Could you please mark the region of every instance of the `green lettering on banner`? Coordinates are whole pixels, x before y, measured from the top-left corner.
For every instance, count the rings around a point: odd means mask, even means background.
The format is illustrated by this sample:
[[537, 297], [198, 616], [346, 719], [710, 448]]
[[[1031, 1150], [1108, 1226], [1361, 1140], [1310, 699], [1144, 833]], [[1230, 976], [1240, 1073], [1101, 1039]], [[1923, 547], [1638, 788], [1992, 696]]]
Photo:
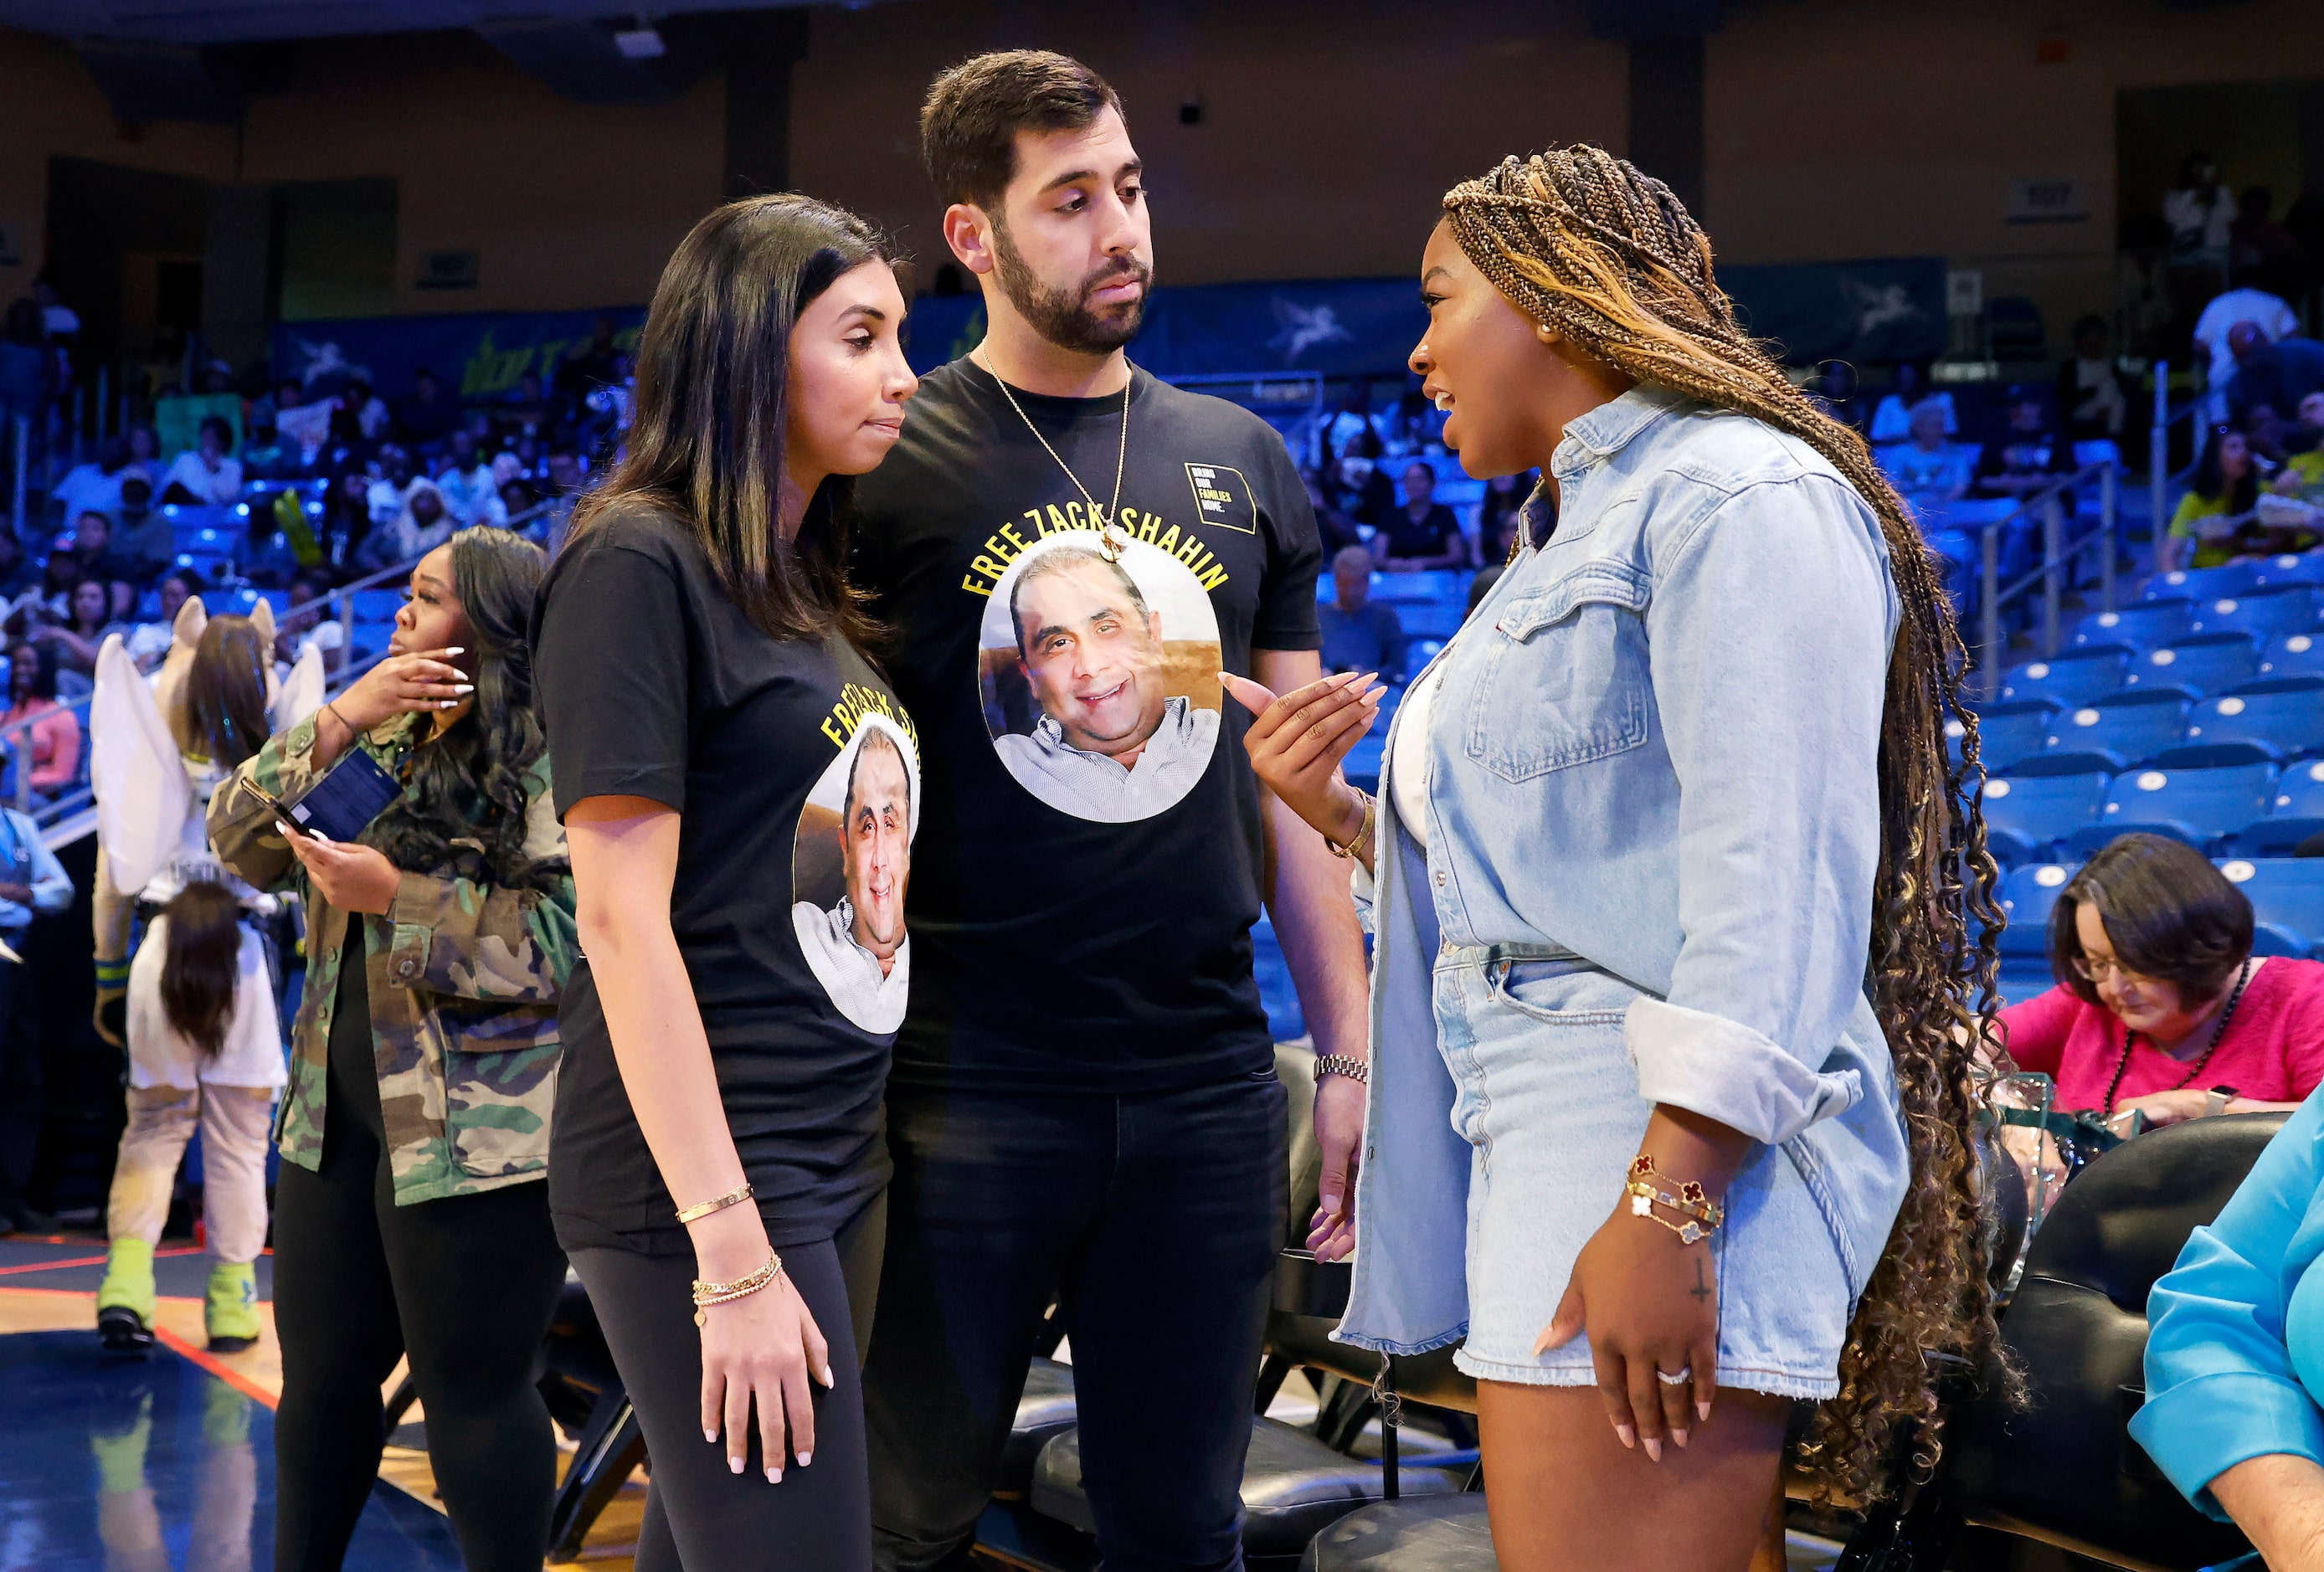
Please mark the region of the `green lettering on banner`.
[[504, 351], [499, 350], [494, 344], [492, 330], [487, 327], [464, 370], [461, 387], [462, 397], [486, 396], [514, 387], [532, 363], [537, 346], [529, 345]]

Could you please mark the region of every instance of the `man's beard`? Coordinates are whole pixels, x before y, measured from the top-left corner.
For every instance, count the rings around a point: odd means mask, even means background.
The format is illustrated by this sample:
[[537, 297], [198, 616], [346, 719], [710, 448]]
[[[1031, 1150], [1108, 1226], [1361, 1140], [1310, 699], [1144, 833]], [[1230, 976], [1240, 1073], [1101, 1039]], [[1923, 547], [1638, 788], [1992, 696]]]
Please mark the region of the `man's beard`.
[[[1033, 275], [1004, 225], [994, 229], [996, 278], [1003, 295], [1042, 338], [1064, 349], [1090, 354], [1108, 354], [1129, 343], [1139, 331], [1150, 286], [1150, 268], [1132, 260], [1106, 264], [1070, 290], [1050, 290]], [[1090, 308], [1089, 299], [1098, 290], [1134, 280], [1142, 286], [1138, 298], [1107, 315]]]

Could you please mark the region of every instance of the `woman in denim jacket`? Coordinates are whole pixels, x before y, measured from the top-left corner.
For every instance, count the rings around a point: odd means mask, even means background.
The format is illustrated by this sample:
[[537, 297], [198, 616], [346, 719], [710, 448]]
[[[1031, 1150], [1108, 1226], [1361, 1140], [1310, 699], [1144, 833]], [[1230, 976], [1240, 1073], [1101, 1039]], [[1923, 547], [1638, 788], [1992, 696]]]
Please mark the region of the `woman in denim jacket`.
[[1411, 358], [1471, 475], [1543, 469], [1508, 570], [1401, 705], [1377, 804], [1343, 782], [1336, 765], [1377, 712], [1362, 677], [1336, 676], [1283, 697], [1234, 683], [1259, 716], [1245, 739], [1261, 779], [1359, 864], [1377, 935], [1368, 1138], [1354, 1200], [1329, 1175], [1314, 1242], [1329, 1257], [1361, 1238], [1342, 1340], [1403, 1355], [1460, 1341], [1459, 1365], [1477, 1377], [1493, 1538], [1503, 1566], [1742, 1567], [1782, 1525], [1770, 1512], [1790, 1402], [1821, 1403], [1806, 1460], [1828, 1494], [1858, 1500], [1884, 1490], [1895, 1426], [1933, 1411], [1923, 1350], [1978, 1356], [1994, 1336], [1973, 1220], [1967, 1003], [1993, 962], [1967, 935], [1969, 907], [1989, 917], [1992, 869], [1973, 803], [1974, 731], [1955, 777], [1941, 737], [1960, 649], [1930, 559], [1860, 440], [1814, 408], [1742, 332], [1711, 276], [1709, 242], [1665, 187], [1598, 150], [1578, 147], [1503, 166], [1452, 191], [1422, 262], [1431, 328]]

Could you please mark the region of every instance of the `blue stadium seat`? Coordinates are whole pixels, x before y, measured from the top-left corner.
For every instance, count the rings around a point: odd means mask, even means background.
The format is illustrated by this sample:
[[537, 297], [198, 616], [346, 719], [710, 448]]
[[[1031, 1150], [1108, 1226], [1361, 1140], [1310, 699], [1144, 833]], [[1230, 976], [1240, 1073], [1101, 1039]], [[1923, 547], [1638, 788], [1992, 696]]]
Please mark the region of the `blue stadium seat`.
[[2132, 605], [2120, 611], [2095, 612], [2084, 616], [2077, 625], [2070, 643], [2076, 648], [2123, 644], [2143, 650], [2163, 647], [2189, 633], [2195, 611], [2192, 603], [2185, 601], [2156, 601]]
[[[2061, 706], [2044, 698], [2000, 702], [1977, 706], [1982, 764], [1988, 773], [2001, 773], [2020, 760], [2043, 753], [2047, 746], [2052, 719]], [[1949, 718], [1946, 726], [1949, 751], [1956, 764], [1960, 756], [1959, 740], [1965, 731], [1959, 718]]]
[[2051, 755], [2085, 757], [2114, 774], [2147, 761], [2181, 743], [2187, 726], [2188, 704], [2183, 696], [2167, 689], [2148, 694], [2121, 693], [2100, 703], [2061, 712], [2054, 717], [2044, 745]]
[[2209, 568], [2174, 570], [2150, 577], [2142, 593], [2142, 599], [2149, 601], [2183, 598], [2202, 601], [2243, 594], [2258, 586], [2260, 568], [2248, 559]]
[[2324, 676], [2324, 636], [2298, 633], [2278, 638], [2270, 643], [2264, 653], [2258, 669], [2258, 676], [2263, 678], [2316, 676]]
[[2291, 856], [2310, 837], [2324, 833], [2324, 760], [2295, 762], [2284, 769], [2280, 777], [2270, 814], [2249, 822], [2236, 838], [2236, 850], [2251, 857]]
[[2303, 553], [2281, 555], [2260, 560], [2255, 566], [2255, 576], [2260, 586], [2273, 587], [2291, 584], [2324, 585], [2324, 550], [2313, 550]]
[[2126, 685], [2128, 653], [2124, 648], [2099, 648], [2065, 652], [2049, 660], [2031, 662], [2005, 672], [1999, 696], [2002, 700], [2046, 699], [2061, 704], [2080, 705]]
[[1988, 779], [1984, 789], [1983, 808], [1989, 844], [1997, 861], [2008, 867], [2046, 859], [2061, 839], [2097, 822], [2110, 780], [2101, 770], [2062, 775], [2009, 775]]
[[2230, 859], [2220, 863], [2220, 871], [2251, 900], [2258, 931], [2255, 940], [2255, 953], [2312, 958], [2319, 942], [2324, 940], [2324, 859], [2278, 857], [2256, 859]]
[[1997, 892], [2006, 924], [2000, 937], [1997, 989], [2004, 1005], [2024, 1002], [2056, 986], [2048, 956], [2046, 939], [2051, 910], [2075, 870], [2070, 866], [2044, 862], [2015, 869], [2002, 878]]
[[2046, 932], [2052, 906], [2075, 870], [2075, 867], [2050, 861], [2017, 867], [2002, 877], [1998, 888], [1999, 902], [2007, 923], [1999, 941], [1999, 951], [2004, 957], [2047, 957]]
[[[2217, 749], [2234, 744], [2246, 749], [2248, 758], [2280, 761], [2324, 749], [2324, 676], [2301, 676], [2249, 683], [2230, 693], [2202, 701], [2189, 718], [2184, 742], [2190, 748]], [[2227, 754], [2210, 755], [2220, 763], [2227, 761]]]
[[2264, 642], [2281, 635], [2316, 631], [2318, 617], [2317, 591], [2311, 586], [2301, 584], [2196, 603], [2189, 631], [2195, 633], [2241, 632], [2255, 634]]
[[2248, 633], [2197, 634], [2135, 658], [2124, 676], [2124, 685], [2143, 690], [2174, 689], [2191, 698], [2231, 689], [2255, 678], [2260, 656], [2260, 642]]
[[2266, 814], [2276, 794], [2276, 767], [2265, 762], [2198, 768], [2134, 770], [2115, 778], [2098, 822], [2068, 834], [2062, 842], [2070, 854], [2087, 857], [2126, 832], [2143, 832], [2170, 836], [2206, 850]]

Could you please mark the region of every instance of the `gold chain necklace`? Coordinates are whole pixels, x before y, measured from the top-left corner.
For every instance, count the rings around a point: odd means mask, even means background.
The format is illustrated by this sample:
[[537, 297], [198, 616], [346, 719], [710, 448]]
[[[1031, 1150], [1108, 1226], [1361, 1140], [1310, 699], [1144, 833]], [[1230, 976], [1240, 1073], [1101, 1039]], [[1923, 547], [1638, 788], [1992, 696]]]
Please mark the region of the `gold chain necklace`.
[[[1109, 562], [1118, 563], [1130, 538], [1118, 523], [1119, 505], [1126, 466], [1127, 430], [1134, 373], [1125, 380], [1120, 446], [1111, 505], [1102, 512], [1091, 492], [1017, 402], [1007, 382], [983, 360], [977, 363], [991, 375], [1013, 410], [1081, 492], [1089, 510], [1099, 520], [1102, 553]], [[1131, 371], [1125, 359], [1125, 372]]]

